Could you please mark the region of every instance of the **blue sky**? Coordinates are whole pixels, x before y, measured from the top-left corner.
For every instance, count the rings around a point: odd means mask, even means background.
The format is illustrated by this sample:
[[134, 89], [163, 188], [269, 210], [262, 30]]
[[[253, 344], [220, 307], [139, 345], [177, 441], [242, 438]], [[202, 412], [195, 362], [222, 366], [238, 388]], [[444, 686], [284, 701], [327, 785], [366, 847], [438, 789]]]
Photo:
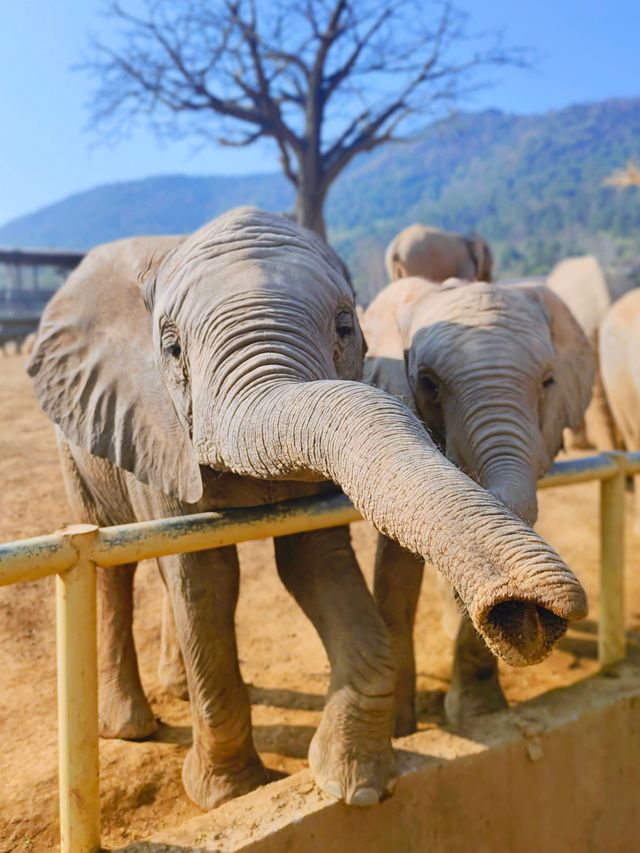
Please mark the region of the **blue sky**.
[[[106, 145], [86, 129], [86, 104], [91, 94], [91, 82], [71, 68], [87, 54], [90, 33], [103, 37], [109, 34], [99, 14], [100, 0], [3, 0], [0, 37], [0, 223], [94, 185], [164, 173], [209, 173], [232, 174], [276, 170], [277, 156], [267, 144], [247, 151], [213, 147], [195, 152], [192, 142], [158, 143], [151, 133], [141, 130], [130, 139], [115, 146]], [[459, 0], [458, 5], [470, 13], [474, 31], [504, 30], [508, 44], [531, 46], [541, 55], [534, 73], [505, 68], [492, 72], [495, 85], [478, 93], [466, 106], [469, 110], [493, 107], [512, 112], [535, 113], [583, 101], [640, 95], [640, 1], [628, 0]]]

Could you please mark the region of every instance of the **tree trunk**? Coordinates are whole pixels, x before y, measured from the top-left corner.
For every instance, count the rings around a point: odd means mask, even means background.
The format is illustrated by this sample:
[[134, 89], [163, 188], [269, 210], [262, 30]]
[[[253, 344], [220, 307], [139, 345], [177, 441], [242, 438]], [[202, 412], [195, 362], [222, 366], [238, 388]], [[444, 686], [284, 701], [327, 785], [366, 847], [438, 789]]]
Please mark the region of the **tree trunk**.
[[320, 149], [319, 127], [313, 112], [308, 116], [306, 129], [308, 141], [305, 150], [299, 154], [297, 175], [295, 210], [295, 219], [297, 223], [313, 231], [326, 241], [326, 230], [323, 210], [328, 188], [324, 179]]
[[323, 211], [325, 196], [324, 190], [302, 180], [297, 190], [295, 205], [295, 219], [297, 223], [313, 231], [326, 241], [326, 230]]

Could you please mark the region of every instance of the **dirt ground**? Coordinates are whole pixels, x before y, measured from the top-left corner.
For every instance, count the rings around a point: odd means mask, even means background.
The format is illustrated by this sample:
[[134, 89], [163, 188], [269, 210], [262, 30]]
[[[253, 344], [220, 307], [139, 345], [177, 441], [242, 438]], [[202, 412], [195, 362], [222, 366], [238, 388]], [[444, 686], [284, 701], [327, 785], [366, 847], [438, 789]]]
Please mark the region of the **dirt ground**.
[[[49, 851], [57, 847], [57, 786], [53, 579], [0, 589], [0, 851]], [[241, 668], [251, 691], [256, 745], [275, 778], [304, 768], [308, 745], [321, 713], [328, 677], [326, 658], [313, 628], [278, 582], [269, 541], [241, 544], [242, 586], [237, 621]], [[167, 695], [159, 685], [156, 672], [160, 617], [159, 581], [154, 563], [140, 565], [136, 582], [136, 638], [143, 682], [160, 725], [158, 733], [146, 742], [101, 741], [103, 844], [113, 848], [173, 826], [201, 812], [185, 796], [180, 783], [180, 768], [190, 740], [189, 705]], [[48, 533], [71, 520], [59, 474], [52, 428], [33, 400], [21, 356], [0, 357], [0, 542]], [[590, 616], [562, 641], [559, 648], [544, 664], [525, 669], [502, 668], [502, 678], [510, 703], [517, 704], [544, 692], [588, 677], [595, 673], [598, 551], [598, 485], [587, 484], [542, 492], [539, 530], [562, 554], [586, 586], [590, 599]], [[416, 634], [421, 729], [443, 724], [442, 704], [450, 673], [451, 644], [443, 630], [434, 588], [425, 582], [420, 601]], [[630, 643], [638, 646], [640, 623], [640, 541], [628, 524], [627, 612]], [[352, 529], [356, 549], [367, 578], [371, 577], [375, 539], [374, 530], [363, 522]], [[632, 495], [628, 495], [627, 513], [630, 518]]]

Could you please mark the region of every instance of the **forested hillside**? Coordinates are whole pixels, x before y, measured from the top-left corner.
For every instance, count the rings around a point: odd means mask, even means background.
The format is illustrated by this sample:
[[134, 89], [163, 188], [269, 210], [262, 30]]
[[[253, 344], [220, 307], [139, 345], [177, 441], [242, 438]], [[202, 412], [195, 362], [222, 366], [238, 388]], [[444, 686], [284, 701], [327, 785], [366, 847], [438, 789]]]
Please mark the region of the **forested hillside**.
[[[620, 189], [603, 186], [604, 178], [632, 158], [640, 159], [640, 98], [579, 105], [538, 116], [515, 116], [493, 111], [467, 113], [431, 126], [416, 141], [390, 146], [356, 161], [335, 188], [328, 202], [329, 236], [351, 266], [363, 297], [383, 281], [382, 253], [388, 238], [408, 223], [420, 221], [462, 231], [477, 229], [492, 242], [501, 274], [543, 274], [557, 259], [576, 252], [595, 251], [606, 262], [632, 262], [640, 252], [640, 188]], [[0, 227], [0, 245], [84, 247], [130, 234], [185, 232], [234, 205], [249, 203], [280, 211], [289, 209], [294, 195], [280, 175], [260, 175], [237, 178], [168, 176], [99, 187], [77, 195]]]

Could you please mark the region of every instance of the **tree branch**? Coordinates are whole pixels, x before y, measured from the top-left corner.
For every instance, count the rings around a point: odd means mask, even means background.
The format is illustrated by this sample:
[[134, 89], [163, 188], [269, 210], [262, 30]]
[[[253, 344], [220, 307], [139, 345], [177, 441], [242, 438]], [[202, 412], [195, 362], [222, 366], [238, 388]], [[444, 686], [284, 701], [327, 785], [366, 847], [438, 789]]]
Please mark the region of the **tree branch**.
[[257, 31], [257, 17], [255, 8], [252, 4], [252, 18], [248, 23], [240, 16], [240, 2], [228, 2], [227, 7], [232, 17], [232, 20], [236, 22], [249, 49], [259, 89], [255, 92], [236, 77], [236, 82], [254, 101], [256, 107], [263, 117], [264, 130], [271, 129], [271, 134], [277, 140], [282, 140], [296, 150], [301, 149], [301, 141], [298, 137], [286, 124], [283, 119], [278, 102], [272, 95], [269, 81], [265, 72], [260, 52], [260, 43]]
[[325, 102], [331, 95], [353, 71], [363, 51], [369, 44], [374, 35], [378, 32], [385, 22], [389, 18], [391, 13], [387, 7], [383, 12], [374, 22], [369, 29], [361, 39], [356, 39], [355, 46], [347, 60], [341, 67], [327, 77], [324, 84], [323, 91]]
[[108, 16], [120, 26], [113, 45], [95, 44], [95, 59], [84, 66], [99, 82], [92, 104], [92, 117], [96, 125], [110, 124], [118, 133], [142, 116], [160, 133], [195, 132], [226, 146], [248, 147], [264, 136], [275, 140], [284, 175], [296, 186], [301, 209], [322, 232], [322, 204], [329, 186], [356, 155], [385, 144], [415, 125], [416, 117], [443, 103], [453, 104], [469, 91], [468, 83], [481, 68], [525, 64], [516, 52], [505, 51], [500, 40], [487, 44], [487, 37], [467, 36], [466, 17], [448, 0], [380, 0], [233, 0], [135, 0], [135, 15], [124, 7], [134, 0], [110, 0]]

